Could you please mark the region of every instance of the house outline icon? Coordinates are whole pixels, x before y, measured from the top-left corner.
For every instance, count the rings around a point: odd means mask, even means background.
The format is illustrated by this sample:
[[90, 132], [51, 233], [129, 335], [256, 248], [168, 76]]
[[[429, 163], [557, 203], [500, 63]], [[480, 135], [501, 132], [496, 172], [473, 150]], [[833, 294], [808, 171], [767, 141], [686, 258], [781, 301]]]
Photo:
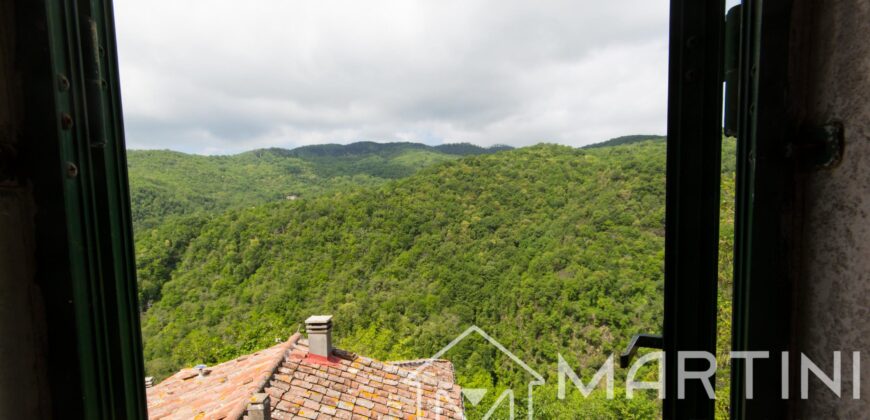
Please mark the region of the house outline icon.
[[[418, 389], [417, 396], [417, 408], [418, 412], [422, 411], [422, 395], [421, 382], [413, 379], [419, 375], [423, 370], [432, 365], [433, 361], [438, 360], [446, 353], [461, 342], [472, 333], [476, 333], [504, 354], [530, 374], [535, 379], [528, 383], [528, 392], [527, 396], [528, 412], [528, 419], [532, 420], [534, 412], [533, 407], [533, 387], [545, 384], [545, 379], [538, 373], [500, 343], [476, 325], [472, 325], [448, 344], [432, 356], [424, 363], [416, 368], [406, 379]], [[510, 420], [515, 419], [514, 406], [514, 395], [512, 389], [506, 389], [497, 399], [497, 400], [490, 410], [484, 415], [484, 420], [489, 418], [493, 414], [495, 410], [505, 399], [509, 399], [510, 409]], [[436, 418], [440, 418], [440, 413], [436, 413]]]

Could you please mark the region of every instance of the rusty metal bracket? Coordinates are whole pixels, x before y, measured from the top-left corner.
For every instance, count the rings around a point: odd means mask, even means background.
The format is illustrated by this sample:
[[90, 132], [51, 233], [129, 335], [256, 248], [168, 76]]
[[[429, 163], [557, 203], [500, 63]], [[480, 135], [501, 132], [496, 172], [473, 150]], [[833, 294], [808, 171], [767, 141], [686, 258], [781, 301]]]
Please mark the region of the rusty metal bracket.
[[831, 122], [817, 126], [806, 126], [800, 130], [797, 141], [789, 146], [788, 155], [794, 157], [802, 170], [809, 171], [830, 169], [836, 167], [843, 158], [844, 150], [844, 130], [842, 122]]

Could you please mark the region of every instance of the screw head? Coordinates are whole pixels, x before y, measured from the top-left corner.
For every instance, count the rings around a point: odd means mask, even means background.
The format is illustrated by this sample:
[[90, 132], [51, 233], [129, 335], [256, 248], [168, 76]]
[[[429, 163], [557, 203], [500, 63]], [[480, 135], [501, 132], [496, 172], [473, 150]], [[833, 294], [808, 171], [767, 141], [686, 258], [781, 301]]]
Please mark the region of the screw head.
[[67, 78], [63, 75], [58, 75], [58, 89], [61, 91], [68, 91], [70, 87], [70, 83], [68, 78]]
[[66, 170], [67, 172], [67, 176], [70, 178], [74, 178], [78, 176], [79, 171], [77, 167], [74, 163], [68, 161]]
[[72, 117], [69, 113], [63, 113], [61, 116], [61, 125], [63, 129], [70, 129], [73, 125], [74, 121]]

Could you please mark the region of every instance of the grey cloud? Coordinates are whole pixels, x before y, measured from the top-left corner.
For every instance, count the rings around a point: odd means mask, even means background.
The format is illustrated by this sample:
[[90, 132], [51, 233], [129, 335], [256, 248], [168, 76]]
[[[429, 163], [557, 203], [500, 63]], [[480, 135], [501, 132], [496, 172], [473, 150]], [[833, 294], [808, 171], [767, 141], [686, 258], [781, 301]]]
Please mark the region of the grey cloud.
[[115, 0], [128, 145], [137, 148], [167, 148], [200, 153], [232, 153], [258, 147], [287, 147], [322, 142], [417, 140], [431, 143], [465, 141], [481, 144], [507, 143], [519, 146], [548, 140], [577, 146], [623, 134], [664, 132], [665, 123], [667, 3], [638, 0], [595, 2], [563, 0], [424, 0], [306, 1], [262, 0], [240, 3], [228, 0], [156, 1]]

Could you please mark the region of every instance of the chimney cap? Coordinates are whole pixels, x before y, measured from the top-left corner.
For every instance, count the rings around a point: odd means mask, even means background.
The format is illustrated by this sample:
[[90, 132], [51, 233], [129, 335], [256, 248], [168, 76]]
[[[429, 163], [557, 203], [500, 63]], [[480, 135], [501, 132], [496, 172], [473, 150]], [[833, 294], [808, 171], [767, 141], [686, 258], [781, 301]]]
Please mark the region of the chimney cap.
[[308, 341], [309, 353], [313, 355], [325, 358], [331, 357], [333, 351], [331, 334], [332, 326], [332, 315], [314, 315], [306, 319], [306, 329], [308, 333]]
[[305, 324], [330, 324], [332, 320], [333, 316], [331, 315], [313, 315], [306, 319]]

